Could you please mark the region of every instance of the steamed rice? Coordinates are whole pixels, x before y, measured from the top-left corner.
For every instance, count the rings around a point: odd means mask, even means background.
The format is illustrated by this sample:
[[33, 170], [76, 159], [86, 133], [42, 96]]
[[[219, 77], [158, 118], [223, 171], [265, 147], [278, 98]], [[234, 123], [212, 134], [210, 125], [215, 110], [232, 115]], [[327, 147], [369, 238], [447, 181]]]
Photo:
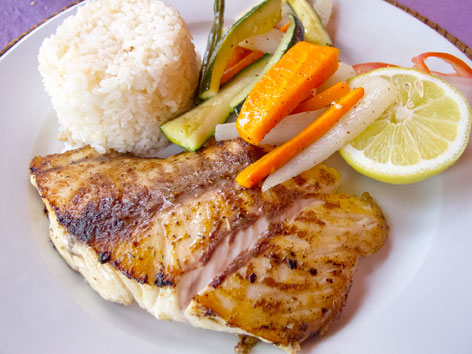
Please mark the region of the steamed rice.
[[199, 66], [192, 38], [183, 20], [175, 9], [158, 0], [101, 0], [88, 2], [80, 8], [75, 16], [67, 18], [54, 35], [44, 41], [39, 53], [39, 68], [46, 90], [50, 96], [58, 117], [61, 138], [76, 146], [89, 144], [101, 153], [110, 149], [142, 155], [150, 155], [168, 142], [159, 129], [160, 125], [189, 108], [197, 82]]

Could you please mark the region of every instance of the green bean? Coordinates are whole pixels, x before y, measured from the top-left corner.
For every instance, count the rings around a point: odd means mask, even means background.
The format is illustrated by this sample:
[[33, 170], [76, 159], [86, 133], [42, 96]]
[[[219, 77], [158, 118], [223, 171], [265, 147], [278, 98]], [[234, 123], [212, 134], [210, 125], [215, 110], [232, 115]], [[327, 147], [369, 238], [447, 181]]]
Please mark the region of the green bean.
[[199, 84], [196, 92], [195, 103], [201, 102], [199, 96], [200, 92], [201, 94], [203, 80], [212, 62], [212, 57], [214, 54], [222, 37], [223, 32], [224, 18], [225, 0], [214, 0], [214, 21], [208, 37], [206, 50], [202, 61], [202, 65], [199, 76]]

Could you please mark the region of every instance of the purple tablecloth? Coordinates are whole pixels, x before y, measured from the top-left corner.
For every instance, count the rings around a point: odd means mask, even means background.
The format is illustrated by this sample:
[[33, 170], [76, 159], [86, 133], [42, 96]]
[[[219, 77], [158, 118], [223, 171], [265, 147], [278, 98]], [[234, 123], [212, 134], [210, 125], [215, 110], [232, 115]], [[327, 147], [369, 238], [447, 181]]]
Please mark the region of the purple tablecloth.
[[[10, 42], [14, 39], [20, 36], [23, 32], [28, 31], [31, 27], [57, 11], [75, 2], [75, 0], [0, 0], [0, 52]], [[407, 6], [436, 23], [470, 47], [472, 47], [472, 0], [450, 0], [446, 1], [436, 0], [398, 0], [399, 3]]]

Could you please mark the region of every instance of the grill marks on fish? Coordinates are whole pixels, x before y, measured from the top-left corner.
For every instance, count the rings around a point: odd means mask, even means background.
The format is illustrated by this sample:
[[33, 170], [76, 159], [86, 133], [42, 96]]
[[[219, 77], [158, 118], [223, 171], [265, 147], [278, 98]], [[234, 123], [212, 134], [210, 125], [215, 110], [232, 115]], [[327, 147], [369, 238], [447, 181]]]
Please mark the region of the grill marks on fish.
[[[245, 189], [235, 183], [235, 178], [240, 171], [266, 153], [266, 148], [254, 147], [239, 139], [210, 146], [197, 153], [185, 153], [166, 159], [144, 159], [116, 153], [101, 155], [88, 147], [64, 153], [35, 158], [30, 165], [31, 178], [49, 211], [51, 222], [51, 237], [68, 263], [81, 272], [101, 295], [110, 300], [128, 304], [134, 299], [143, 307], [159, 318], [187, 321], [195, 326], [252, 335], [293, 352], [304, 339], [315, 333], [324, 333], [339, 314], [345, 302], [359, 255], [366, 256], [378, 250], [385, 241], [387, 226], [380, 210], [367, 194], [361, 198], [336, 194], [340, 174], [322, 164], [264, 193], [259, 188]], [[74, 251], [86, 256], [83, 262], [73, 258]]]
[[[225, 278], [226, 273], [230, 272], [248, 257], [245, 253], [256, 245], [258, 240], [265, 237], [270, 231], [271, 225], [275, 225], [280, 221], [294, 218], [307, 205], [311, 204], [318, 194], [314, 193], [313, 184], [308, 183], [303, 188], [295, 183], [289, 182], [269, 193], [261, 194], [260, 189], [246, 190], [238, 195], [244, 199], [239, 204], [238, 210], [232, 214], [237, 217], [231, 224], [238, 225], [240, 219], [250, 227], [235, 228], [229, 233], [219, 239], [211, 258], [205, 263], [198, 264], [189, 272], [183, 275], [178, 286], [181, 307], [185, 308], [194, 294], [207, 285], [210, 281], [217, 285]], [[308, 181], [324, 181], [321, 175], [329, 170], [325, 165], [321, 165], [303, 173], [303, 177]], [[338, 185], [337, 174], [332, 170], [332, 174], [326, 180], [327, 184], [320, 184], [316, 192], [334, 192]], [[225, 209], [225, 201], [219, 204], [218, 210]], [[249, 208], [250, 212], [241, 212], [244, 208]], [[217, 278], [213, 277], [223, 271]]]
[[[245, 262], [241, 262], [226, 274], [220, 274], [216, 278], [223, 278], [220, 282], [212, 284], [195, 296], [185, 313], [192, 318], [192, 324], [200, 324], [203, 313], [211, 310], [213, 320], [222, 322], [285, 348], [293, 347], [315, 333], [324, 333], [340, 313], [345, 303], [359, 256], [366, 256], [375, 252], [385, 243], [388, 227], [381, 211], [367, 194], [361, 199], [341, 194], [320, 195], [318, 201], [303, 209], [295, 219], [272, 225], [271, 230], [247, 255]], [[316, 222], [323, 219], [323, 223]]]
[[[78, 157], [75, 161], [73, 152], [69, 152], [66, 160], [59, 154], [33, 160], [30, 170], [34, 174], [40, 191], [43, 196], [47, 193], [49, 198], [57, 203], [53, 204], [62, 224], [75, 235], [87, 243], [97, 237], [108, 237], [115, 235], [126, 238], [136, 226], [136, 222], [146, 224], [158, 211], [175, 206], [182, 199], [190, 195], [196, 198], [214, 184], [233, 179], [238, 172], [249, 164], [258, 159], [265, 153], [264, 149], [241, 142], [228, 149], [227, 145], [220, 145], [200, 153], [178, 155], [165, 160], [136, 158], [132, 156], [113, 153], [100, 155], [91, 148], [87, 148], [77, 151]], [[52, 197], [55, 188], [59, 197], [60, 190], [68, 189], [72, 195], [65, 195], [62, 200]], [[53, 186], [48, 186], [48, 180], [54, 182]], [[63, 165], [56, 163], [65, 160]], [[74, 186], [75, 182], [81, 185]], [[82, 177], [77, 181], [78, 176]]]
[[[275, 215], [282, 214], [295, 200], [312, 196], [337, 187], [337, 174], [324, 168], [319, 168], [314, 176], [303, 177], [275, 188], [269, 193], [262, 194], [260, 189], [243, 189], [234, 180], [240, 171], [266, 153], [267, 149], [253, 146], [240, 140], [210, 146], [197, 153], [185, 153], [165, 159], [146, 159], [115, 153], [100, 155], [89, 147], [65, 153], [35, 158], [31, 164], [31, 173], [41, 194], [53, 208], [59, 224], [65, 227], [70, 234], [94, 249], [97, 255], [104, 254], [111, 265], [125, 274], [141, 283], [167, 285], [176, 283], [180, 275], [207, 263], [223, 239], [236, 235], [238, 231], [246, 229], [262, 216], [270, 219]], [[170, 281], [158, 281], [162, 278]]]
[[234, 180], [234, 176], [241, 170], [264, 154], [264, 150], [242, 142], [231, 144], [219, 145], [195, 154], [181, 154], [166, 160], [154, 159], [145, 159], [114, 153], [100, 155], [89, 147], [64, 154], [58, 154], [34, 159], [31, 165], [31, 171], [42, 196], [46, 197], [54, 209], [58, 220], [70, 233], [95, 250], [99, 254], [108, 254], [112, 265], [127, 275], [141, 282], [151, 284], [155, 281], [157, 274], [164, 272], [168, 278], [176, 272], [166, 264], [166, 256], [161, 252], [167, 248], [156, 221], [156, 214], [164, 215], [166, 211], [186, 203], [188, 199], [195, 200], [210, 189], [217, 191], [219, 187], [223, 188]]

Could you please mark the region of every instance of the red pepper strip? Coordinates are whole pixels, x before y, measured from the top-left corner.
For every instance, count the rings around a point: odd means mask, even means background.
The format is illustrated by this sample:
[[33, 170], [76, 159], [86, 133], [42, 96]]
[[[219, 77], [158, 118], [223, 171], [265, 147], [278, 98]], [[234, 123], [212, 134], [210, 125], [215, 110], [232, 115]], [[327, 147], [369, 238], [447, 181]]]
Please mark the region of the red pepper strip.
[[264, 54], [263, 52], [256, 50], [251, 50], [243, 48], [238, 46], [234, 53], [240, 51], [240, 54], [233, 54], [225, 69], [224, 73], [220, 81], [220, 86], [222, 86], [229, 81], [240, 72], [245, 68], [260, 59]]
[[279, 30], [285, 33], [286, 33], [286, 32], [288, 29], [290, 25], [290, 22], [287, 22], [287, 23], [280, 27]]
[[[439, 52], [427, 52], [412, 58], [412, 62], [415, 64], [414, 68], [423, 71], [427, 73], [432, 73], [443, 76], [451, 76], [467, 78], [472, 78], [472, 69], [465, 62], [451, 54]], [[431, 71], [424, 61], [428, 58], [433, 57], [441, 59], [451, 65], [455, 72], [456, 73], [448, 74]]]
[[364, 63], [353, 65], [354, 70], [356, 71], [358, 75], [366, 73], [379, 68], [388, 67], [397, 67], [397, 65], [390, 64], [381, 62], [370, 62], [368, 63]]

